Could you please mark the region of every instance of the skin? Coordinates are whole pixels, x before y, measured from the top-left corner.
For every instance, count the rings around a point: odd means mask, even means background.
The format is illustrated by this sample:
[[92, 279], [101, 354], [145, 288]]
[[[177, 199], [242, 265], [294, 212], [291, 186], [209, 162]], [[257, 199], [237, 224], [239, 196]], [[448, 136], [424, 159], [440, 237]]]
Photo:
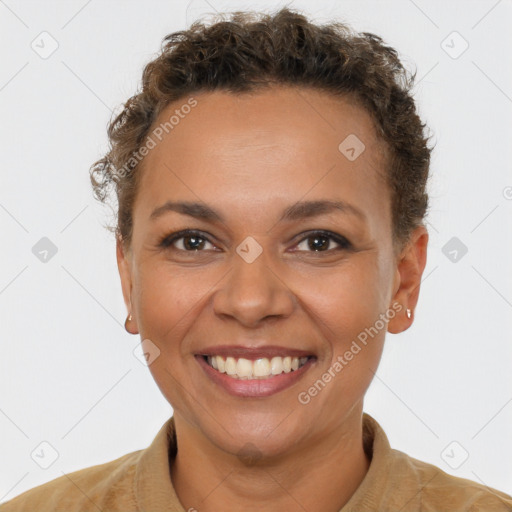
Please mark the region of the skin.
[[[133, 213], [134, 223], [131, 246], [117, 245], [117, 258], [125, 303], [133, 317], [128, 329], [157, 345], [161, 354], [148, 366], [158, 386], [173, 408], [177, 432], [178, 454], [170, 470], [174, 487], [184, 508], [194, 507], [200, 512], [249, 510], [283, 511], [337, 511], [346, 504], [366, 475], [370, 463], [362, 447], [362, 402], [381, 358], [386, 331], [399, 334], [412, 324], [404, 311], [416, 308], [429, 235], [423, 225], [414, 230], [406, 247], [396, 249], [392, 242], [390, 193], [379, 173], [384, 168], [385, 149], [377, 135], [370, 115], [351, 100], [306, 88], [274, 87], [256, 93], [237, 96], [226, 92], [194, 94], [198, 104], [145, 158]], [[292, 386], [267, 398], [243, 398], [230, 395], [208, 378], [193, 355], [218, 344], [277, 345], [311, 351], [317, 359], [301, 379]], [[332, 380], [304, 406], [297, 399], [348, 350], [358, 335], [395, 304], [402, 308]], [[282, 211], [299, 200], [344, 200], [363, 212], [364, 220], [343, 211], [290, 222], [279, 222]], [[150, 212], [170, 199], [205, 203], [222, 214], [225, 221], [213, 223], [170, 211], [152, 222]], [[186, 228], [199, 230], [206, 237], [199, 251], [190, 250], [191, 238], [181, 239], [165, 250], [157, 245], [166, 235]], [[365, 151], [354, 161], [349, 161], [337, 147], [351, 133], [365, 143]], [[258, 242], [264, 252], [250, 264], [236, 253], [237, 246], [249, 235]], [[314, 230], [325, 229], [348, 238], [353, 249], [342, 248], [329, 237], [314, 245]], [[154, 125], [168, 119], [187, 99], [168, 105]], [[252, 455], [252, 463], [241, 454]]]

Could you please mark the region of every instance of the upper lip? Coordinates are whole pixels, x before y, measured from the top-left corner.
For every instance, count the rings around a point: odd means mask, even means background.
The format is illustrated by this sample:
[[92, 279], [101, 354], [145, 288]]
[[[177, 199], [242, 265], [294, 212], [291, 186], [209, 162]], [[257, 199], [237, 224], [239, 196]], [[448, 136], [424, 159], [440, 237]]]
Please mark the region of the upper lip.
[[236, 358], [243, 358], [253, 360], [264, 358], [281, 357], [291, 356], [292, 357], [306, 357], [313, 356], [312, 351], [293, 349], [275, 345], [267, 345], [255, 347], [250, 347], [239, 345], [217, 345], [202, 350], [196, 355], [209, 356], [216, 356], [218, 355], [226, 357], [230, 356]]

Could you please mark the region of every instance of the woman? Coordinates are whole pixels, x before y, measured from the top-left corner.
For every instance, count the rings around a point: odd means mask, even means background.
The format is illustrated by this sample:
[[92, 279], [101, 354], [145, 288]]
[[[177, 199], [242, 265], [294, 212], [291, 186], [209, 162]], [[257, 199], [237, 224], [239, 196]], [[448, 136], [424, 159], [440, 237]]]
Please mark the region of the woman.
[[426, 259], [428, 234], [423, 221], [429, 204], [426, 189], [431, 151], [410, 92], [412, 84], [394, 51], [375, 35], [354, 33], [345, 25], [316, 26], [298, 14], [284, 8], [271, 17], [238, 13], [209, 27], [197, 23], [188, 30], [168, 35], [162, 53], [144, 69], [142, 92], [130, 98], [109, 128], [111, 150], [90, 169], [96, 198], [104, 201], [113, 186], [118, 203], [117, 259], [127, 312], [126, 331], [140, 336], [150, 372], [174, 411], [149, 447], [101, 465], [74, 472], [26, 492], [2, 506], [5, 512], [17, 510], [58, 511], [298, 511], [501, 511], [512, 510], [512, 498], [503, 492], [457, 477], [391, 448], [382, 427], [363, 410], [364, 397], [380, 362], [386, 332], [401, 333], [412, 325]]

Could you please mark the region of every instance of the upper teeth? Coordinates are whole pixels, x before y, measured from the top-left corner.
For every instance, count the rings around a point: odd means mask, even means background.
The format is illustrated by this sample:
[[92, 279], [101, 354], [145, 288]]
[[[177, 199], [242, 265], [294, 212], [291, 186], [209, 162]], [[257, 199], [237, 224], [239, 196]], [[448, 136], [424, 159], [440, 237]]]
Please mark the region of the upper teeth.
[[220, 372], [236, 378], [242, 379], [265, 378], [296, 370], [307, 362], [308, 357], [300, 357], [302, 358], [288, 356], [284, 357], [262, 358], [254, 360], [249, 360], [244, 358], [240, 358], [217, 356], [208, 356], [207, 359], [208, 364]]

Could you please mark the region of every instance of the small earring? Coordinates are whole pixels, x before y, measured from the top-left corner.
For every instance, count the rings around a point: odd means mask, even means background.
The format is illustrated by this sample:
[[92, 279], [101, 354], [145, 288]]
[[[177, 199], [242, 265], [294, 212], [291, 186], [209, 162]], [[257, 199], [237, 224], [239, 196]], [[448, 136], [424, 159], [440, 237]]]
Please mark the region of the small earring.
[[406, 311], [407, 318], [409, 318], [409, 320], [412, 316], [412, 314], [411, 309], [407, 308]]
[[125, 330], [131, 334], [127, 327], [128, 321], [129, 323], [132, 319], [132, 315], [130, 313], [129, 315], [126, 319], [124, 324]]

